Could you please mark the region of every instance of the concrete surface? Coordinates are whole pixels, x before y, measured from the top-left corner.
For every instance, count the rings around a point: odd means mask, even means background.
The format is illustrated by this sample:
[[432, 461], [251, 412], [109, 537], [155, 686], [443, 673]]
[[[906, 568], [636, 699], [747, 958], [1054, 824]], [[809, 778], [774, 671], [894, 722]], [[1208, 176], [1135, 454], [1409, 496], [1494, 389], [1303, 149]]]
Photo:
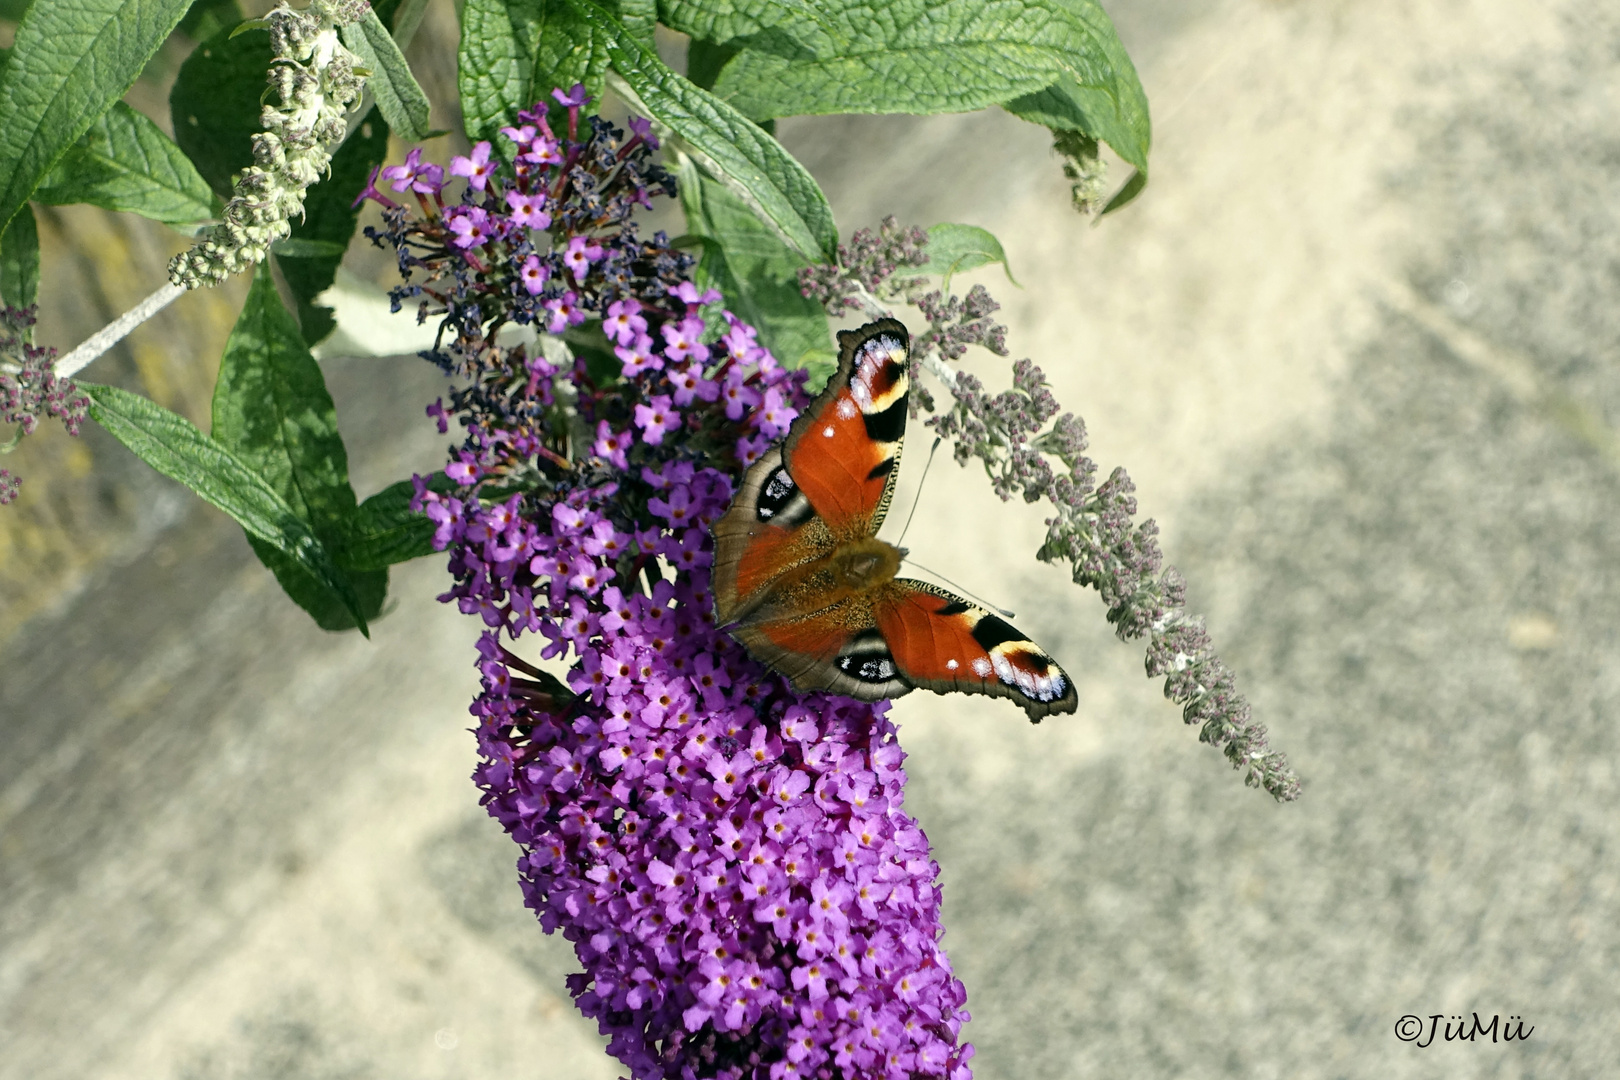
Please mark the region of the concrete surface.
[[[1024, 290], [982, 276], [1006, 305], [1014, 356], [1034, 356], [1090, 426], [1098, 463], [1127, 465], [1228, 661], [1306, 782], [1304, 800], [1284, 808], [1241, 786], [1141, 675], [1139, 650], [1112, 640], [1096, 602], [1029, 558], [1042, 529], [1038, 509], [998, 505], [974, 475], [937, 462], [908, 544], [924, 563], [1002, 602], [1079, 677], [1080, 715], [1032, 728], [1005, 704], [917, 694], [899, 703], [911, 795], [944, 871], [948, 947], [968, 990], [978, 1077], [1602, 1078], [1620, 1057], [1617, 788], [1620, 339], [1620, 179], [1620, 15], [1593, 6], [1491, 0], [1153, 3], [1115, 3], [1157, 115], [1154, 182], [1138, 205], [1094, 229], [1074, 217], [1041, 133], [1004, 116], [787, 122], [782, 135], [823, 180], [846, 231], [880, 218], [973, 221], [1002, 237]], [[465, 717], [476, 626], [436, 605], [437, 559], [396, 570], [397, 609], [369, 642], [321, 634], [276, 593], [231, 525], [194, 507], [145, 550], [102, 568], [76, 602], [30, 621], [0, 656], [0, 1077], [613, 1077], [617, 1071], [561, 989], [572, 958], [523, 911], [510, 867], [516, 853], [476, 806]], [[437, 439], [418, 417], [438, 378], [410, 361], [329, 361], [340, 411], [374, 434], [354, 447], [362, 494], [434, 459]], [[1528, 1042], [1412, 1046], [1393, 1034], [1402, 1014], [1523, 1016]]]

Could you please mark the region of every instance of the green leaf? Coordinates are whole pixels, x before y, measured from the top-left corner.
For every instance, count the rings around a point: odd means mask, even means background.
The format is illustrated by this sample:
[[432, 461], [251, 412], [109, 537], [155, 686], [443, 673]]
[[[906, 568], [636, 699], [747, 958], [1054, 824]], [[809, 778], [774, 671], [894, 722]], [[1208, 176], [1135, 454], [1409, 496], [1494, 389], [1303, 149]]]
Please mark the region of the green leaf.
[[1145, 172], [1138, 171], [1131, 178], [1110, 200], [1101, 213], [1107, 215], [1127, 205], [1139, 195], [1147, 183], [1147, 176]]
[[467, 0], [463, 9], [458, 76], [465, 125], [469, 139], [490, 139], [503, 148], [508, 144], [496, 138], [500, 127], [517, 124], [517, 112], [539, 103], [549, 104], [550, 89], [567, 89], [582, 81], [594, 99], [600, 96], [608, 56], [602, 34], [566, 0]]
[[813, 382], [823, 381], [837, 365], [826, 313], [820, 304], [803, 296], [796, 275], [808, 263], [783, 243], [741, 200], [683, 156], [678, 177], [678, 188], [686, 216], [688, 233], [707, 239], [696, 277], [699, 288], [719, 288], [729, 309], [758, 330], [761, 342], [785, 366], [810, 368]]
[[15, 307], [25, 307], [36, 303], [40, 271], [40, 254], [36, 220], [31, 207], [25, 203], [0, 238], [0, 300]]
[[377, 107], [391, 130], [408, 142], [419, 142], [427, 138], [430, 130], [430, 105], [427, 96], [413, 76], [401, 50], [375, 12], [368, 8], [360, 21], [342, 27], [339, 33], [344, 45], [357, 55], [372, 73], [366, 84], [374, 95]]
[[373, 4], [373, 9], [389, 29], [394, 40], [401, 50], [408, 48], [425, 15], [429, 0], [384, 0]]
[[222, 197], [230, 198], [232, 176], [253, 163], [252, 136], [261, 130], [261, 106], [267, 92], [266, 76], [272, 57], [269, 34], [256, 28], [232, 36], [236, 31], [223, 30], [197, 47], [183, 63], [170, 94], [171, 116], [176, 142], [211, 188]]
[[941, 289], [948, 294], [951, 276], [988, 264], [1001, 263], [1010, 281], [1017, 286], [1004, 251], [996, 237], [985, 229], [969, 225], [942, 223], [929, 228], [927, 251], [930, 262], [915, 272], [942, 276]]
[[[385, 570], [388, 566], [435, 553], [432, 540], [436, 527], [425, 514], [409, 509], [415, 490], [411, 479], [395, 483], [362, 502], [349, 521], [346, 532], [345, 564], [355, 570]], [[436, 473], [427, 478], [429, 489], [443, 493], [454, 491], [457, 485], [442, 473]]]
[[339, 257], [346, 251], [346, 246], [338, 242], [302, 239], [290, 237], [273, 243], [270, 251], [281, 257], [305, 259]]
[[110, 210], [132, 212], [166, 224], [181, 225], [206, 220], [216, 215], [216, 205], [209, 186], [180, 148], [149, 119], [121, 101], [100, 117], [46, 175], [32, 197], [40, 202], [53, 205], [86, 203]]
[[[345, 524], [355, 511], [356, 499], [348, 481], [346, 453], [338, 431], [335, 410], [321, 371], [303, 343], [298, 328], [278, 297], [268, 266], [259, 265], [242, 312], [226, 344], [213, 399], [212, 440], [238, 457], [267, 482], [336, 557], [341, 568]], [[255, 549], [289, 594], [326, 630], [348, 629], [378, 615], [386, 588], [386, 573], [351, 573], [353, 603], [271, 545], [255, 544]]]
[[356, 610], [358, 604], [347, 576], [336, 565], [331, 551], [279, 493], [247, 463], [205, 435], [186, 419], [141, 396], [113, 387], [76, 380], [76, 386], [90, 398], [89, 416], [154, 469], [179, 482], [240, 523], [249, 536], [281, 554]]
[[0, 76], [0, 229], [7, 225], [53, 165], [108, 108], [124, 94], [188, 9], [191, 0], [61, 0], [32, 3], [17, 30], [13, 50]]
[[614, 68], [624, 81], [637, 106], [679, 138], [705, 169], [732, 189], [804, 257], [818, 262], [836, 259], [837, 231], [830, 207], [812, 176], [772, 137], [720, 99], [667, 68], [654, 52], [636, 42], [617, 19], [591, 0], [570, 0], [606, 43]]
[[356, 231], [359, 211], [352, 204], [373, 170], [386, 157], [389, 129], [375, 107], [357, 122], [353, 134], [334, 155], [325, 178], [307, 190], [303, 219], [295, 222], [290, 236], [273, 247], [277, 264], [295, 300], [303, 340], [311, 346], [326, 338], [336, 326], [332, 308], [316, 304], [316, 298], [333, 284], [338, 266]]
[[1118, 54], [1110, 56], [1115, 65], [1124, 65], [1131, 75], [1130, 84], [1117, 94], [1104, 87], [1084, 85], [1072, 77], [1062, 78], [1041, 92], [1005, 102], [1006, 109], [1013, 114], [1056, 130], [1078, 130], [1109, 145], [1140, 173], [1146, 174], [1151, 140], [1151, 129], [1146, 100], [1122, 46], [1115, 38], [1111, 44]]
[[655, 29], [657, 21], [657, 0], [618, 0], [618, 15], [632, 37], [643, 46], [650, 49], [655, 49]]
[[694, 38], [689, 42], [687, 56], [687, 77], [696, 85], [707, 90], [712, 90], [721, 71], [740, 50], [735, 45], [717, 45], [701, 39]]
[[178, 26], [178, 30], [195, 41], [203, 41], [222, 30], [230, 28], [243, 20], [243, 15], [237, 0], [195, 0]]
[[718, 3], [713, 0], [660, 0], [661, 21], [695, 38], [739, 49], [714, 82], [715, 93], [755, 119], [804, 114], [959, 112], [1001, 104], [1016, 114], [1057, 129], [1080, 130], [1105, 142], [1140, 171], [1146, 172], [1150, 133], [1147, 104], [1134, 68], [1098, 0], [1031, 0], [994, 4], [979, 0], [888, 0], [876, 10], [869, 0], [785, 0], [779, 3]]

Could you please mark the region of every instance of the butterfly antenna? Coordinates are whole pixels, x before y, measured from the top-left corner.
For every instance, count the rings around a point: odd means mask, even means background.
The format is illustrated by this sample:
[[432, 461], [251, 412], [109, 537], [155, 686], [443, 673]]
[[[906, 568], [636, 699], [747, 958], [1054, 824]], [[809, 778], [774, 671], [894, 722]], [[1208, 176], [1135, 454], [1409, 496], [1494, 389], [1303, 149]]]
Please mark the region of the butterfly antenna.
[[914, 496], [913, 504], [902, 532], [895, 546], [899, 547], [916, 513], [924, 483], [935, 454], [941, 441], [941, 437], [936, 435], [933, 441], [923, 473], [919, 480], [918, 488]]
[[907, 556], [902, 560], [908, 562], [919, 570], [934, 576], [957, 589], [986, 608], [995, 612], [1006, 619], [1011, 619], [1016, 617], [1014, 612], [993, 604], [943, 575], [926, 567]]

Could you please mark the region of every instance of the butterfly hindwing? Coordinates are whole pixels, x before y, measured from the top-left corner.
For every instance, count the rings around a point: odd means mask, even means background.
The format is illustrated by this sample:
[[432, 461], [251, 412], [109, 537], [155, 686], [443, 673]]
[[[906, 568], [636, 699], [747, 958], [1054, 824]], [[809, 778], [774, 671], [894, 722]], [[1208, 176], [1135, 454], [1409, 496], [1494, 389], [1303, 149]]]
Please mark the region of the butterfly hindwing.
[[[831, 554], [838, 544], [871, 536], [880, 524], [892, 493], [906, 418], [908, 333], [899, 321], [886, 319], [840, 334], [840, 365], [821, 395], [795, 420], [784, 440], [748, 469], [730, 509], [715, 525], [716, 553], [712, 577], [718, 622], [723, 626], [742, 620], [768, 602], [774, 586], [791, 579], [797, 569]], [[812, 589], [801, 588], [795, 601], [805, 613], [818, 609]]]
[[871, 619], [870, 607], [858, 598], [842, 601], [820, 611], [796, 618], [737, 627], [732, 632], [754, 657], [788, 676], [800, 691], [820, 690], [870, 701], [900, 696], [913, 688], [898, 673], [883, 637]]
[[729, 510], [712, 526], [716, 544], [711, 580], [715, 598], [717, 623], [724, 626], [743, 618], [769, 599], [772, 586], [796, 569], [829, 555], [836, 547], [833, 535], [783, 467], [781, 447], [774, 447], [748, 470]]
[[1009, 697], [1021, 705], [1032, 721], [1053, 713], [1072, 713], [1077, 707], [1077, 695], [1072, 681], [1048, 654], [1003, 619], [937, 586], [917, 580], [898, 578], [887, 584], [872, 603], [873, 620], [900, 677], [911, 685], [942, 693], [954, 691]]

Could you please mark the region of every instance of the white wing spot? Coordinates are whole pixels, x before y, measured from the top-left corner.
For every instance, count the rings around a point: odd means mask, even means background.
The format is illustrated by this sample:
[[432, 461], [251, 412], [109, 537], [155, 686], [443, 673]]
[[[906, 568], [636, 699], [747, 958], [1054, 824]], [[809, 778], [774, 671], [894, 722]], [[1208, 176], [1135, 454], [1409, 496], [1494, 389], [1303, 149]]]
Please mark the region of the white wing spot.
[[958, 661], [954, 659], [949, 659], [946, 663], [947, 670], [954, 671], [959, 667]]
[[859, 410], [854, 400], [848, 396], [839, 399], [835, 410], [839, 418], [845, 420], [853, 419], [858, 414]]
[[830, 425], [825, 427], [822, 433], [824, 437], [831, 438], [835, 436], [835, 428]]
[[988, 659], [982, 657], [973, 659], [971, 666], [973, 670], [981, 679], [989, 676], [992, 670], [992, 664]]

